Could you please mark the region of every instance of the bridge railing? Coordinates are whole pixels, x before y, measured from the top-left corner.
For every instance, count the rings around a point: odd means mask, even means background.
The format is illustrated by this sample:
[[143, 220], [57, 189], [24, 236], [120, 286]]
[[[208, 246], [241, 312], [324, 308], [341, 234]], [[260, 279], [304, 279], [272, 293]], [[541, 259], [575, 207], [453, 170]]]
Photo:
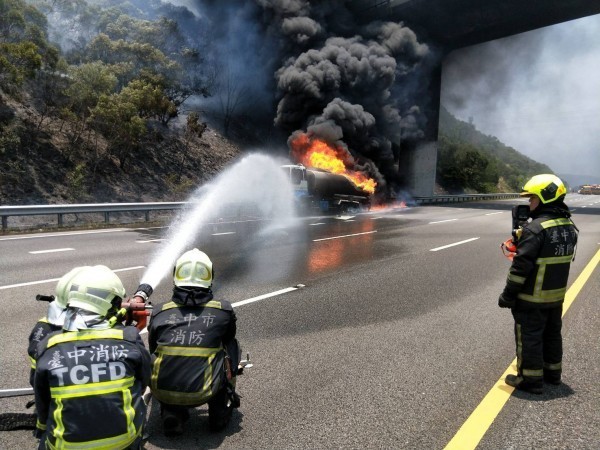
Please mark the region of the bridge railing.
[[[2, 222], [2, 232], [8, 231], [9, 226], [8, 217], [57, 215], [57, 223], [60, 228], [64, 225], [64, 216], [68, 214], [87, 214], [91, 213], [103, 215], [104, 223], [110, 223], [110, 214], [119, 213], [144, 212], [145, 221], [150, 221], [150, 211], [161, 211], [178, 210], [189, 204], [189, 202], [151, 202], [149, 203], [108, 203], [86, 204], [54, 205], [0, 206], [0, 215]], [[414, 197], [413, 199], [416, 204], [422, 205], [440, 203], [449, 203], [482, 200], [509, 199], [518, 197], [518, 194], [473, 194], [471, 195], [440, 195], [429, 197]]]

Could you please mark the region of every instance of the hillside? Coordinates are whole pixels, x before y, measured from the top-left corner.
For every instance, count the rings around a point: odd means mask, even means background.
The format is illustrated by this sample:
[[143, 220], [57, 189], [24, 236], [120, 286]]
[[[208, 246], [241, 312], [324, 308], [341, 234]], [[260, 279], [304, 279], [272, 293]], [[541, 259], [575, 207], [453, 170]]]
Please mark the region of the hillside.
[[518, 152], [517, 150], [502, 143], [496, 137], [483, 134], [475, 128], [472, 124], [459, 120], [450, 114], [445, 108], [441, 106], [439, 129], [439, 145], [437, 183], [450, 193], [475, 192], [483, 193], [500, 192], [518, 192], [529, 177], [541, 173], [554, 173], [550, 167], [535, 161]]
[[[41, 120], [41, 114], [33, 107], [9, 98], [0, 92], [0, 204], [11, 205], [104, 202], [183, 201], [195, 187], [211, 179], [240, 154], [240, 149], [213, 129], [207, 127], [201, 134], [186, 135], [185, 125], [171, 124], [167, 127], [155, 122], [148, 122], [148, 129], [134, 155], [122, 163], [107, 150], [108, 144], [105, 137], [90, 130], [85, 131], [92, 137], [78, 147], [72, 144], [72, 135], [59, 120], [47, 120], [41, 128], [37, 126]], [[94, 142], [95, 148], [87, 147], [88, 142]]]

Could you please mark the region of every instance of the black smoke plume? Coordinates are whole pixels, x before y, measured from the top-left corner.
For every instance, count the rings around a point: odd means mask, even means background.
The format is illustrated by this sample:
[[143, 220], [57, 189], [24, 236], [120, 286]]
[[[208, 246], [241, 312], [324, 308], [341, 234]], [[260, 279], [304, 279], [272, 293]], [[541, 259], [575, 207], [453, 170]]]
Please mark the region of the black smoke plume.
[[[273, 124], [287, 137], [297, 130], [310, 131], [313, 135], [339, 146], [342, 142], [358, 165], [366, 167], [372, 177], [382, 179], [380, 172], [388, 174], [405, 140], [418, 139], [423, 136], [424, 116], [416, 93], [425, 90], [416, 88], [431, 52], [427, 45], [420, 42], [413, 31], [401, 23], [375, 22], [364, 26], [358, 25], [345, 0], [321, 2], [304, 0], [188, 0], [191, 9], [198, 11], [209, 24], [215, 64], [221, 67], [221, 77], [232, 77], [247, 100], [240, 102], [237, 113], [246, 124], [272, 135], [265, 124]], [[187, 1], [177, 0], [176, 5], [184, 5]]]

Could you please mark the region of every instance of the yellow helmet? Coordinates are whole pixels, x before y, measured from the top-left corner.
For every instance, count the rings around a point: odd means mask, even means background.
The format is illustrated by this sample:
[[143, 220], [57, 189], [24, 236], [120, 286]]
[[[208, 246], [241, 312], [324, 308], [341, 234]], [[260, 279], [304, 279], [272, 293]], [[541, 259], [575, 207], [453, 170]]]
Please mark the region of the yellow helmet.
[[545, 204], [552, 202], [565, 196], [567, 191], [565, 186], [561, 179], [555, 175], [549, 174], [541, 174], [533, 177], [524, 185], [520, 194], [522, 196], [527, 196], [536, 195], [544, 205]]
[[101, 265], [87, 267], [78, 273], [71, 282], [71, 287], [68, 296], [68, 307], [76, 307], [105, 316], [114, 304], [115, 299], [119, 300], [124, 298], [126, 293], [124, 286], [118, 276], [111, 270], [108, 267]]
[[57, 305], [64, 309], [67, 307], [68, 299], [68, 294], [71, 288], [72, 280], [83, 270], [89, 268], [89, 266], [81, 266], [73, 269], [66, 274], [61, 277], [57, 284], [55, 292], [55, 300]]
[[213, 266], [209, 257], [203, 252], [196, 248], [186, 252], [177, 260], [175, 264], [173, 277], [175, 286], [180, 287], [191, 287], [210, 288], [212, 284], [213, 274]]

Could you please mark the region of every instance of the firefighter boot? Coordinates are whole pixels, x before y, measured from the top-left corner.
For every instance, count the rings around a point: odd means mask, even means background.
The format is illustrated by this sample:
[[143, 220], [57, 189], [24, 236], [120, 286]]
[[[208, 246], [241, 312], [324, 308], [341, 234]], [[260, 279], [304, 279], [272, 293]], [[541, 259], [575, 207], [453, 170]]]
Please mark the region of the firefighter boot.
[[211, 431], [220, 431], [226, 427], [232, 416], [234, 405], [228, 391], [228, 387], [224, 387], [210, 399], [208, 403], [209, 427]]
[[521, 376], [510, 374], [506, 376], [505, 381], [506, 384], [520, 390], [532, 393], [538, 395], [543, 393], [543, 384], [541, 379], [537, 380], [525, 379]]
[[162, 421], [163, 419], [163, 430], [165, 436], [170, 437], [181, 435], [183, 432], [183, 423], [177, 415], [170, 412], [168, 412], [163, 415]]
[[552, 370], [544, 369], [543, 378], [544, 382], [554, 385], [560, 385], [561, 383], [561, 370]]
[[165, 436], [170, 437], [177, 436], [183, 434], [183, 425], [185, 421], [189, 418], [189, 413], [186, 409], [180, 408], [166, 407], [163, 405], [162, 409], [162, 413], [163, 429]]

